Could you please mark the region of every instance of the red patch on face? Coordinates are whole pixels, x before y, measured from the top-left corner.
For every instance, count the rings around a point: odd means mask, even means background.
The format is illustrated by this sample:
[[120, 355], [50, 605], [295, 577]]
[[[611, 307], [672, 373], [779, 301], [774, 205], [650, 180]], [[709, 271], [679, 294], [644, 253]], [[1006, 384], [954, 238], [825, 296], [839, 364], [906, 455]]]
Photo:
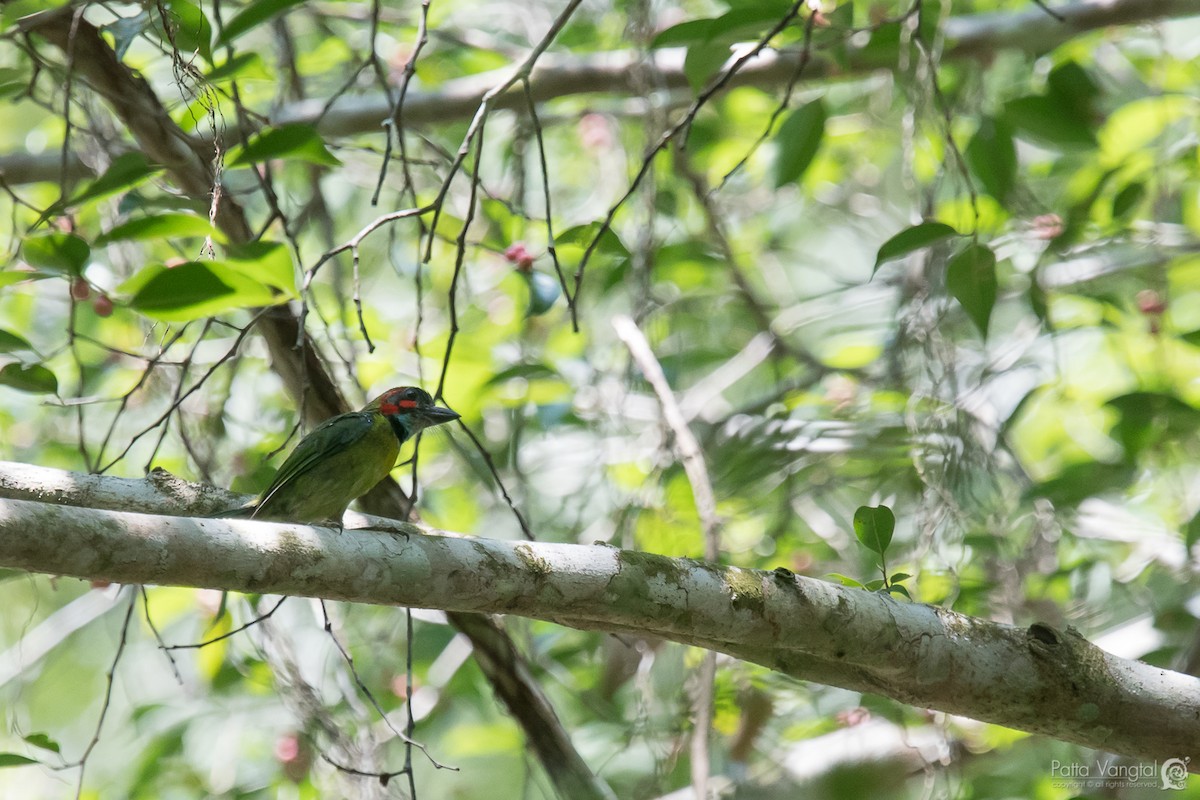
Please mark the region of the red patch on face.
[[399, 401], [397, 405], [401, 408], [410, 409], [416, 408], [418, 404], [416, 400], [406, 400], [408, 399]]

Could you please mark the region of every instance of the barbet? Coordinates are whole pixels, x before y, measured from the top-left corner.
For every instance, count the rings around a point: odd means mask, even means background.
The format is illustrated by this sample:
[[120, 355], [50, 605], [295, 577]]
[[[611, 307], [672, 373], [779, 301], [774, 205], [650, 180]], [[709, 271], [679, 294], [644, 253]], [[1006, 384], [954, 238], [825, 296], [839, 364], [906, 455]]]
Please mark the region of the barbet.
[[280, 468], [271, 484], [253, 504], [223, 513], [219, 516], [295, 522], [329, 522], [340, 526], [343, 514], [350, 503], [367, 492], [386, 477], [395, 465], [402, 444], [425, 428], [458, 419], [460, 415], [449, 408], [438, 406], [427, 392], [417, 387], [399, 387], [388, 390], [358, 411], [341, 414], [324, 422], [302, 439]]

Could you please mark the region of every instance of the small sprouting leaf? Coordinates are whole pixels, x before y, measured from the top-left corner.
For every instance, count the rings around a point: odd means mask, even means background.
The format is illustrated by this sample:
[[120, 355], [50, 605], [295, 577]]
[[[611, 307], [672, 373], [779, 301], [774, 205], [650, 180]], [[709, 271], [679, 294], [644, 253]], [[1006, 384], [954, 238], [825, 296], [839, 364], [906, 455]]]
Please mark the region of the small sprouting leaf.
[[240, 145], [230, 148], [226, 161], [226, 168], [248, 167], [256, 163], [273, 159], [297, 160], [325, 166], [337, 166], [341, 163], [326, 147], [320, 136], [311, 124], [295, 123], [266, 130], [252, 137], [244, 147]]
[[885, 554], [893, 535], [895, 524], [895, 518], [893, 512], [886, 506], [870, 507], [858, 507], [854, 515], [853, 522], [856, 536], [862, 544], [872, 551], [881, 555]]
[[951, 226], [941, 222], [927, 221], [900, 231], [883, 244], [878, 250], [874, 270], [887, 261], [899, 258], [948, 238], [958, 235], [957, 230]]
[[257, 0], [233, 17], [223, 28], [221, 38], [217, 43], [218, 47], [226, 45], [276, 15], [294, 6], [302, 4], [306, 0]]
[[867, 582], [864, 586], [866, 590], [874, 592], [884, 588], [884, 581], [880, 579], [875, 579]]
[[952, 257], [948, 263], [946, 279], [947, 289], [963, 308], [979, 330], [982, 336], [986, 339], [990, 317], [995, 304], [997, 292], [996, 261], [994, 253], [985, 245], [972, 242]]
[[827, 576], [838, 580], [842, 585], [857, 588], [865, 588], [863, 584], [855, 579], [840, 573], [828, 573]]
[[525, 277], [529, 287], [530, 299], [527, 316], [537, 316], [543, 314], [550, 309], [561, 294], [561, 288], [557, 279], [550, 275], [540, 272], [520, 273]]
[[0, 384], [16, 390], [32, 393], [43, 393], [52, 394], [57, 391], [57, 381], [55, 375], [48, 369], [38, 364], [23, 365], [16, 363], [9, 363], [0, 369]]
[[907, 599], [911, 601], [912, 598], [907, 588], [900, 584], [892, 583], [887, 588], [887, 592], [890, 594], [901, 594]]
[[29, 342], [20, 336], [6, 330], [0, 329], [0, 352], [10, 353], [20, 351], [32, 351], [33, 349]]
[[823, 100], [819, 98], [796, 110], [782, 125], [775, 137], [777, 148], [774, 173], [774, 181], [776, 188], [799, 179], [808, 167], [819, 148], [824, 135], [827, 113]]
[[141, 152], [129, 152], [115, 159], [105, 172], [83, 188], [66, 203], [69, 207], [133, 188], [161, 170], [160, 166], [151, 164]]
[[24, 737], [24, 741], [30, 745], [56, 753], [61, 753], [61, 748], [59, 744], [44, 733], [34, 733]]
[[172, 239], [177, 238], [210, 236], [218, 233], [207, 218], [200, 215], [180, 212], [169, 212], [134, 219], [116, 226], [94, 240], [97, 245], [104, 245], [114, 241], [127, 240]]
[[1003, 205], [1014, 184], [1017, 167], [1017, 155], [1010, 128], [1005, 122], [984, 116], [977, 131], [968, 144], [965, 153], [966, 159], [972, 170], [979, 178], [987, 192]]
[[36, 760], [18, 754], [10, 753], [0, 753], [0, 768], [9, 767], [18, 767], [41, 763]]
[[21, 254], [25, 261], [35, 268], [57, 274], [80, 276], [91, 255], [90, 247], [85, 240], [73, 234], [61, 232], [50, 232], [27, 238], [22, 245]]
[[912, 576], [906, 573], [899, 572], [892, 575], [889, 579], [891, 583], [898, 583], [908, 579]]

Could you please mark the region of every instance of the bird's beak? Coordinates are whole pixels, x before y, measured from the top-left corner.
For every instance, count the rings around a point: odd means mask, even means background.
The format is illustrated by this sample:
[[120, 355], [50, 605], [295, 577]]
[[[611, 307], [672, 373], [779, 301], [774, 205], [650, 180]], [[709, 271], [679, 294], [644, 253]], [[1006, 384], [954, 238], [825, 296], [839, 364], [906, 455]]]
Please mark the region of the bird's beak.
[[426, 427], [440, 424], [452, 421], [460, 418], [460, 414], [446, 407], [432, 406], [421, 410], [421, 415], [425, 422]]

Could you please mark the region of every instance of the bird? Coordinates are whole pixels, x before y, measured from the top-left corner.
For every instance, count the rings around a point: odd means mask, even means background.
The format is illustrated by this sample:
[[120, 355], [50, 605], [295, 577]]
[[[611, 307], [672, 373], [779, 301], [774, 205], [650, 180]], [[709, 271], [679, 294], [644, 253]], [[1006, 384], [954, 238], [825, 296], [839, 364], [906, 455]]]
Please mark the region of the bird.
[[303, 523], [330, 523], [341, 529], [343, 515], [349, 504], [386, 478], [395, 465], [402, 444], [425, 428], [459, 419], [461, 415], [447, 407], [439, 406], [427, 392], [417, 387], [405, 386], [389, 389], [358, 411], [340, 414], [325, 421], [303, 438], [286, 459], [265, 491], [251, 504], [223, 512], [216, 516]]

